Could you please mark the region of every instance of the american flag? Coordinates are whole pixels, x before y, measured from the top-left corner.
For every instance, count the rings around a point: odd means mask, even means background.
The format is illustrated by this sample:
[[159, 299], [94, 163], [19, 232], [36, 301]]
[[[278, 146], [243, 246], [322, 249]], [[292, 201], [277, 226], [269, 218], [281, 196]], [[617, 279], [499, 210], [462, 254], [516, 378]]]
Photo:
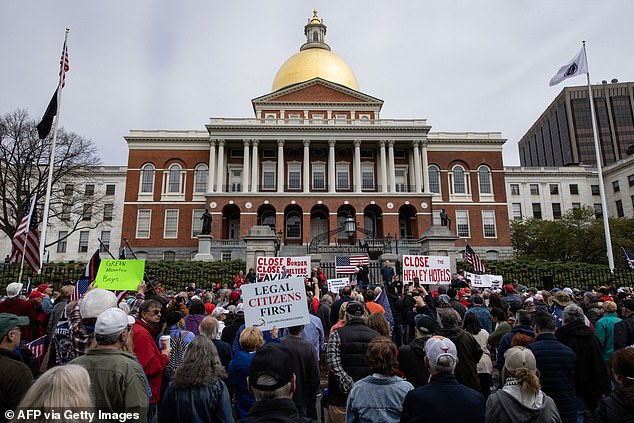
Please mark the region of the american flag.
[[63, 88], [65, 85], [65, 73], [69, 71], [69, 61], [67, 44], [66, 40], [65, 40], [62, 53], [60, 60], [60, 73], [61, 87]]
[[471, 247], [467, 244], [465, 248], [464, 258], [466, 262], [470, 264], [473, 268], [474, 272], [482, 273], [486, 273], [485, 267], [479, 257]]
[[37, 212], [35, 209], [36, 197], [33, 197], [32, 201], [26, 209], [23, 217], [12, 240], [13, 248], [13, 252], [10, 261], [17, 262], [24, 254], [24, 259], [31, 269], [35, 272], [39, 271], [41, 263], [39, 248], [40, 241], [39, 236]]
[[375, 298], [374, 302], [381, 305], [385, 311], [385, 314], [391, 328], [393, 328], [394, 322], [393, 316], [386, 290], [382, 289], [378, 296]]
[[75, 287], [71, 295], [70, 300], [71, 301], [76, 301], [78, 300], [86, 293], [91, 281], [83, 277], [77, 281], [75, 285]]
[[369, 265], [369, 259], [367, 255], [354, 255], [350, 256], [335, 256], [335, 273], [340, 274], [352, 274], [356, 273], [358, 267], [364, 265]]
[[26, 346], [33, 354], [36, 359], [40, 358], [44, 355], [47, 339], [47, 335], [45, 335], [33, 341], [26, 344]]
[[634, 254], [628, 250], [623, 247], [621, 247], [623, 251], [627, 261], [628, 265], [630, 269], [634, 269]]
[[118, 291], [114, 291], [114, 293], [117, 298], [117, 303], [121, 303], [120, 302], [125, 300], [128, 294], [128, 291], [126, 290], [116, 290]]

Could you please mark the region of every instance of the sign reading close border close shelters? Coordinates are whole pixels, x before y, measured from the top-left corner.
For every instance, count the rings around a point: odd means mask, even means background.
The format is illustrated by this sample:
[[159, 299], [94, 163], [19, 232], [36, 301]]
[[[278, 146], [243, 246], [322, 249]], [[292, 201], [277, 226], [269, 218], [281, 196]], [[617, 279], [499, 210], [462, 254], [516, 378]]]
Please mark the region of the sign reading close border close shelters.
[[277, 279], [263, 282], [241, 285], [244, 306], [245, 322], [246, 327], [255, 326], [262, 330], [271, 330], [275, 325], [278, 329], [286, 327], [308, 324], [310, 321], [303, 277], [292, 277], [284, 279]]
[[403, 283], [411, 283], [415, 277], [419, 278], [421, 284], [449, 284], [451, 281], [451, 271], [450, 258], [447, 256], [431, 256], [409, 255], [403, 255]]
[[311, 256], [300, 256], [298, 257], [257, 257], [256, 267], [256, 271], [259, 281], [267, 281], [279, 279], [283, 279], [293, 277], [300, 277], [309, 279], [311, 275]]
[[97, 274], [93, 286], [108, 290], [122, 290], [135, 291], [138, 287], [139, 283], [143, 280], [144, 274], [145, 260], [101, 260]]

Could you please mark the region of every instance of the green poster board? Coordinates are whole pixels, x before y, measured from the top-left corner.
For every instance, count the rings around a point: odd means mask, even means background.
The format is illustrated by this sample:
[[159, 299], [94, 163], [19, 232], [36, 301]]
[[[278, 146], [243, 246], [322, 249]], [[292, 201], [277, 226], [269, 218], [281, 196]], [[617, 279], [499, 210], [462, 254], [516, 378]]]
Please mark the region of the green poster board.
[[145, 260], [101, 260], [97, 274], [94, 282], [94, 286], [104, 289], [111, 290], [121, 290], [136, 291], [139, 284], [143, 279], [144, 274]]

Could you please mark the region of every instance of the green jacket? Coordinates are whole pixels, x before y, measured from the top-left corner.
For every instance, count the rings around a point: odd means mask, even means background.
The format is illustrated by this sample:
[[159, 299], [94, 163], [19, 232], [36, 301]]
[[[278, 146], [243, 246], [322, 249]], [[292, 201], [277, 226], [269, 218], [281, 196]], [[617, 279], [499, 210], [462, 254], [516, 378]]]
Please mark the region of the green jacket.
[[511, 331], [512, 327], [508, 322], [504, 321], [497, 324], [495, 330], [489, 335], [488, 340], [488, 344], [496, 348], [497, 348], [503, 335]]
[[24, 395], [33, 383], [33, 377], [31, 371], [27, 365], [23, 363], [15, 353], [4, 348], [0, 348], [0, 369], [2, 369], [2, 382], [0, 385], [0, 422], [7, 422], [5, 415], [7, 410], [14, 410], [18, 405]]
[[614, 327], [617, 322], [622, 320], [616, 316], [616, 313], [612, 312], [610, 313], [605, 313], [603, 317], [598, 320], [595, 326], [595, 333], [599, 340], [603, 353], [603, 357], [606, 362], [609, 360], [614, 351]]
[[132, 354], [116, 349], [106, 348], [91, 349], [84, 355], [73, 360], [70, 364], [79, 364], [89, 372], [93, 392], [95, 399], [95, 406], [103, 412], [118, 413], [139, 413], [139, 421], [146, 422], [148, 404], [149, 400], [141, 367]]

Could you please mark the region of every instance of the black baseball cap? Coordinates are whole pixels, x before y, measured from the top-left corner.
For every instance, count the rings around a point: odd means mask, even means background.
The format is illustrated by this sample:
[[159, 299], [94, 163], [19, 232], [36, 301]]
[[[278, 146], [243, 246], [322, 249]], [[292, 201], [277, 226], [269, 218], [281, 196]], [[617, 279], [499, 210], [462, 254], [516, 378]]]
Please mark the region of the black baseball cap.
[[[261, 391], [272, 391], [281, 387], [287, 384], [292, 380], [293, 374], [293, 357], [288, 349], [277, 344], [270, 343], [257, 350], [252, 360], [249, 371], [249, 384], [254, 388]], [[271, 385], [261, 385], [257, 383], [258, 378], [264, 375], [268, 376], [276, 380], [276, 383]]]
[[363, 316], [365, 312], [365, 308], [364, 307], [361, 303], [354, 301], [350, 301], [347, 305], [346, 309], [346, 313], [347, 313], [352, 316], [357, 317], [361, 317]]

